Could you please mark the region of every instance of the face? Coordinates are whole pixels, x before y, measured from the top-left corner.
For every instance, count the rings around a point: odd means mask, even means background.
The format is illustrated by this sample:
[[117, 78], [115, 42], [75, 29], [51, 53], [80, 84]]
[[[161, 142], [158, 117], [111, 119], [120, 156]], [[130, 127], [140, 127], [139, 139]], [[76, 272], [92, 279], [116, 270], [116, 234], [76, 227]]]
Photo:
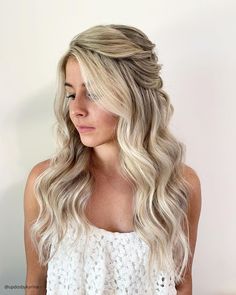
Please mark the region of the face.
[[[66, 93], [66, 97], [70, 96], [69, 101], [69, 110], [70, 118], [74, 125], [78, 131], [81, 141], [83, 144], [89, 147], [93, 147], [101, 145], [105, 143], [112, 142], [114, 141], [116, 125], [118, 121], [118, 117], [111, 113], [103, 109], [94, 102], [90, 98], [85, 85], [83, 85], [84, 81], [81, 74], [80, 70], [80, 66], [77, 60], [70, 57], [67, 62], [66, 67], [66, 79], [65, 83], [72, 85], [70, 86], [65, 85]], [[87, 129], [81, 129], [77, 127], [82, 125], [91, 127], [93, 128]]]

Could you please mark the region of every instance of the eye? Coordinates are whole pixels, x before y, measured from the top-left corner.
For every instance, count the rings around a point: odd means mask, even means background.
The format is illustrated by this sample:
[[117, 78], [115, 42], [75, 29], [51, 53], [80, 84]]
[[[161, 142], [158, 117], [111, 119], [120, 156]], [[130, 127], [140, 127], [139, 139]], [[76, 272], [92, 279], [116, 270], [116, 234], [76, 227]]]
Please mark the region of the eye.
[[72, 96], [74, 100], [75, 96], [76, 95], [68, 95], [70, 96], [66, 96], [66, 98], [72, 98]]
[[[96, 97], [96, 96], [87, 92], [86, 95], [88, 98], [93, 99], [91, 98], [95, 99]], [[73, 101], [75, 99], [75, 95], [73, 94], [66, 96], [66, 98], [73, 98]]]

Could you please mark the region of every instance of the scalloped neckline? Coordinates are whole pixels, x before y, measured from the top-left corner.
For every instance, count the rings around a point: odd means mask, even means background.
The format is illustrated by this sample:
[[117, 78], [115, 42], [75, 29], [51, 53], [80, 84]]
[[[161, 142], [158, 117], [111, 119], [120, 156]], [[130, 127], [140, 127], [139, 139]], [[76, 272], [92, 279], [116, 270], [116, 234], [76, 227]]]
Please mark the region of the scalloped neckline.
[[109, 234], [118, 235], [133, 235], [137, 233], [135, 231], [127, 232], [120, 232], [116, 231], [114, 232], [106, 230], [107, 229], [100, 228], [90, 223], [89, 222], [89, 226], [95, 230], [98, 231]]

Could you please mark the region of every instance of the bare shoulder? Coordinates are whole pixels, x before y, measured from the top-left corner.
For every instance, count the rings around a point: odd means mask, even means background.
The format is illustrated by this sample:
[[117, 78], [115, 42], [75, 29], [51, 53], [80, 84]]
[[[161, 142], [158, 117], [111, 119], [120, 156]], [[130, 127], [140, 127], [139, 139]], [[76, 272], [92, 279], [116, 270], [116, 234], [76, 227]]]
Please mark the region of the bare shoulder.
[[24, 238], [25, 252], [27, 265], [26, 284], [29, 285], [36, 285], [36, 284], [40, 285], [45, 286], [47, 269], [39, 264], [38, 254], [35, 250], [33, 243], [31, 239], [31, 226], [33, 222], [37, 219], [39, 212], [39, 206], [35, 195], [34, 186], [36, 178], [47, 169], [50, 163], [49, 159], [38, 163], [33, 166], [28, 175], [25, 186], [24, 193]]
[[184, 165], [183, 172], [185, 180], [187, 181], [190, 187], [189, 206], [189, 217], [192, 221], [193, 222], [198, 222], [199, 217], [201, 209], [202, 200], [201, 189], [201, 183], [200, 178], [197, 172], [191, 167], [185, 164]]
[[198, 173], [191, 167], [185, 164], [183, 166], [183, 172], [185, 180], [188, 182], [191, 187], [192, 190], [199, 190], [201, 186], [200, 179]]
[[[183, 282], [175, 287], [180, 293], [189, 294], [190, 291], [192, 295], [192, 266], [195, 249], [197, 239], [198, 231], [198, 225], [200, 217], [201, 211], [201, 186], [200, 179], [197, 172], [189, 166], [184, 164], [183, 167], [183, 172], [184, 178], [188, 183], [190, 188], [189, 192], [188, 205], [188, 210], [187, 215], [189, 227], [189, 241], [191, 252], [191, 256], [188, 263], [188, 268]], [[187, 229], [184, 223], [184, 229], [187, 233]]]
[[34, 209], [34, 214], [37, 210], [35, 209], [38, 209], [37, 203], [35, 198], [34, 189], [34, 185], [37, 177], [42, 173], [49, 167], [50, 163], [50, 159], [47, 159], [36, 164], [32, 167], [28, 175], [25, 186], [24, 193], [24, 198], [25, 212], [29, 212], [27, 211], [30, 210]]
[[42, 161], [38, 163], [33, 166], [30, 172], [30, 175], [38, 177], [36, 176], [38, 176], [42, 173], [49, 167], [50, 163], [50, 159], [48, 159], [43, 161]]

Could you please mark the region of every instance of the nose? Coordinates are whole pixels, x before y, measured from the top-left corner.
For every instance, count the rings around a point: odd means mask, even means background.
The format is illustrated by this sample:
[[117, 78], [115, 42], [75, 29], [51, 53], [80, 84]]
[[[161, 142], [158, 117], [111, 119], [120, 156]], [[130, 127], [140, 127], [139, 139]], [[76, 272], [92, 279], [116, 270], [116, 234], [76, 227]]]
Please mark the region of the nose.
[[73, 101], [71, 101], [70, 106], [70, 111], [72, 116], [83, 116], [87, 115], [88, 111], [86, 103], [82, 96], [77, 95]]

